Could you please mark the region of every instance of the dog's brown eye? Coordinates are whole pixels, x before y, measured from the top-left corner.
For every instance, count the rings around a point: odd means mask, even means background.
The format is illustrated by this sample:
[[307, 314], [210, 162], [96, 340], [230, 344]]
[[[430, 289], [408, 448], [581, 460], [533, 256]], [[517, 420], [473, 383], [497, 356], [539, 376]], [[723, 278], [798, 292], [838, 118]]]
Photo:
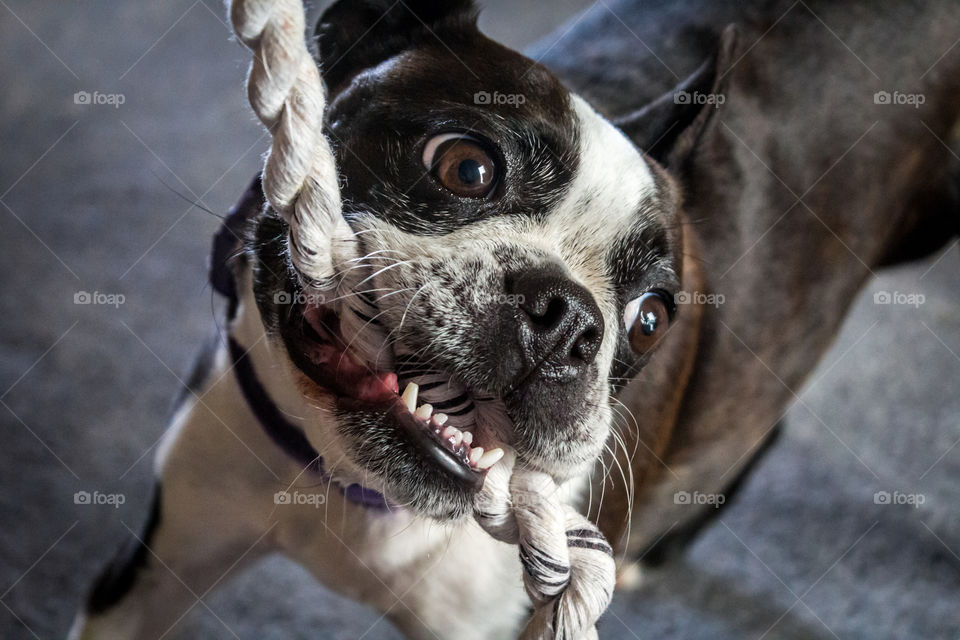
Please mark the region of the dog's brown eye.
[[638, 355], [643, 355], [652, 349], [667, 331], [670, 321], [670, 316], [666, 301], [662, 295], [656, 292], [649, 292], [627, 304], [624, 314], [625, 324], [628, 328], [628, 338], [631, 349]]
[[424, 163], [434, 177], [447, 189], [456, 195], [463, 197], [481, 198], [489, 194], [497, 178], [496, 164], [491, 156], [480, 142], [463, 134], [441, 134], [430, 139], [424, 149], [423, 158]]

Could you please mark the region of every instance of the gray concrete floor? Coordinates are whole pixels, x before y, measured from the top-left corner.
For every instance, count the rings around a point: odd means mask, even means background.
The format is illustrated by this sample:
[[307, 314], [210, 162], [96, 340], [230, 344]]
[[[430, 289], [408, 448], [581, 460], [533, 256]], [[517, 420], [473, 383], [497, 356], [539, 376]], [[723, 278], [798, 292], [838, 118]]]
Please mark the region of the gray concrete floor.
[[[0, 638], [60, 637], [95, 570], [145, 514], [151, 455], [192, 354], [213, 321], [213, 296], [205, 281], [205, 259], [216, 219], [191, 206], [177, 192], [219, 213], [230, 206], [258, 167], [267, 142], [246, 105], [242, 82], [249, 56], [231, 40], [217, 0], [120, 3], [44, 3], [0, 1], [0, 128], [3, 148], [0, 163], [0, 426]], [[740, 501], [721, 517], [683, 560], [650, 577], [640, 591], [618, 595], [601, 628], [604, 638], [960, 638], [960, 504], [956, 485], [960, 474], [960, 257], [955, 247], [926, 261], [882, 274], [858, 300], [844, 331], [788, 417], [787, 436], [748, 484]], [[238, 578], [189, 614], [183, 638], [397, 638], [397, 632], [368, 609], [334, 596], [289, 562], [273, 558]], [[489, 33], [517, 47], [545, 34], [586, 1], [547, 2], [491, 0], [482, 22]], [[918, 308], [872, 304], [873, 291], [922, 292], [926, 302]], [[121, 507], [75, 505], [76, 490], [124, 493]], [[925, 496], [921, 507], [874, 504], [877, 490]], [[119, 307], [73, 304], [81, 291], [125, 295]], [[122, 106], [75, 104], [76, 91], [124, 95]]]

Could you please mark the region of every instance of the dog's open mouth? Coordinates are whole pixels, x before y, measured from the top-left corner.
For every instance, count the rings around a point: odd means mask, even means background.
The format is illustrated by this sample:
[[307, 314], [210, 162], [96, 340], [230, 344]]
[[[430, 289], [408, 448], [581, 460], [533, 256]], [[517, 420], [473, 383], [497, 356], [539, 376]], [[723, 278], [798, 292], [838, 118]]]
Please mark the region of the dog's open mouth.
[[344, 339], [339, 315], [328, 307], [306, 304], [300, 305], [293, 313], [302, 318], [299, 329], [298, 349], [290, 354], [298, 368], [326, 393], [334, 395], [339, 410], [380, 414], [385, 424], [401, 431], [421, 456], [438, 466], [468, 489], [477, 490], [482, 485], [485, 471], [495, 464], [505, 454], [499, 447], [488, 450], [473, 440], [475, 436], [470, 425], [437, 410], [423, 398], [417, 383], [407, 381], [401, 394], [397, 371], [379, 370], [368, 363]]

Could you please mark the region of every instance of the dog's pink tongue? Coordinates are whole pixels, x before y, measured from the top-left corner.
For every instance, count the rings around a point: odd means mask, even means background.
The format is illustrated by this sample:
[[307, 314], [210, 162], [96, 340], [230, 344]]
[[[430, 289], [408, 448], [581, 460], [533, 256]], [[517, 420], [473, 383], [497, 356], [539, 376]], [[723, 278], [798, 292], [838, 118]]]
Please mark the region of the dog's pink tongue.
[[337, 369], [337, 377], [351, 388], [352, 394], [356, 399], [365, 402], [376, 403], [390, 400], [396, 397], [399, 391], [398, 382], [396, 373], [390, 372], [374, 372], [362, 364], [358, 364], [345, 357], [340, 359]]
[[380, 402], [392, 399], [396, 397], [399, 391], [397, 377], [396, 373], [391, 372], [389, 373], [379, 373], [368, 375], [360, 380], [357, 389], [357, 396], [359, 400], [367, 402]]

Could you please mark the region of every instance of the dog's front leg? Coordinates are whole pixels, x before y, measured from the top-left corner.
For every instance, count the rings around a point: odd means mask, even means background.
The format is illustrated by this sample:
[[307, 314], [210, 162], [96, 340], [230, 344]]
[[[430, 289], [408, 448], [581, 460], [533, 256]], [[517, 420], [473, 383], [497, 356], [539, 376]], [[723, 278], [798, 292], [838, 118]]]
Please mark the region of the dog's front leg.
[[[173, 629], [192, 608], [207, 606], [202, 601], [231, 574], [270, 550], [270, 512], [275, 506], [258, 484], [258, 476], [265, 482], [276, 482], [272, 475], [245, 449], [238, 438], [256, 445], [255, 435], [245, 431], [244, 420], [231, 419], [229, 403], [238, 404], [229, 389], [215, 388], [205, 394], [202, 402], [193, 400], [182, 408], [158, 449], [157, 466], [159, 471], [153, 506], [145, 528], [131, 538], [95, 582], [81, 613], [76, 617], [69, 640], [175, 638]], [[220, 416], [238, 436], [233, 437], [216, 416]], [[228, 387], [232, 382], [227, 378], [217, 387]]]
[[98, 578], [83, 610], [76, 618], [69, 636], [70, 640], [164, 638], [189, 611], [202, 603], [202, 599], [233, 570], [260, 555], [261, 551], [246, 536], [238, 536], [229, 530], [229, 524], [206, 521], [187, 523], [183, 513], [173, 512], [174, 502], [165, 498], [163, 490], [159, 489], [151, 516], [143, 532], [131, 537]]

